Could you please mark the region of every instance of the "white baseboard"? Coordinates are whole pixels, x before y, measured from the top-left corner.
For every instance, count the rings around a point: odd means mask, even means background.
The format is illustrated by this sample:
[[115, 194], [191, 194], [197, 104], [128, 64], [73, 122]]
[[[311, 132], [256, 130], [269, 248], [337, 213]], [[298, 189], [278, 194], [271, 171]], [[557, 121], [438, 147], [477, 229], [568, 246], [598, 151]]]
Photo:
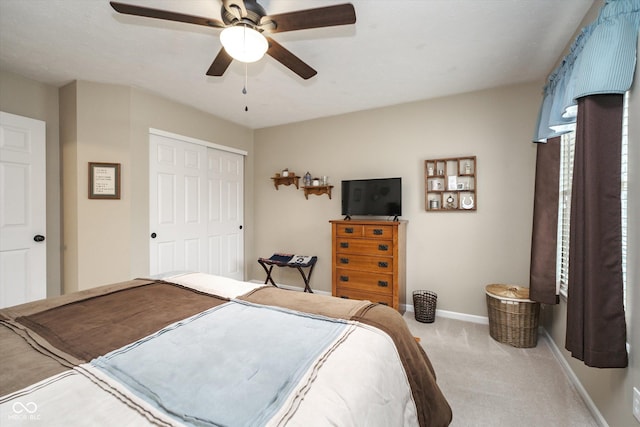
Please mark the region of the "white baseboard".
[[[450, 318], [452, 319], [465, 321], [473, 323], [484, 324], [489, 325], [488, 317], [484, 316], [473, 315], [462, 313], [444, 310], [436, 309], [436, 317]], [[404, 307], [406, 311], [411, 312], [415, 312], [414, 306], [410, 304], [406, 304]]]
[[583, 400], [585, 404], [598, 423], [602, 427], [610, 427], [587, 392], [565, 358], [560, 348], [556, 344], [545, 328], [540, 328], [548, 343], [554, 356], [576, 390]]

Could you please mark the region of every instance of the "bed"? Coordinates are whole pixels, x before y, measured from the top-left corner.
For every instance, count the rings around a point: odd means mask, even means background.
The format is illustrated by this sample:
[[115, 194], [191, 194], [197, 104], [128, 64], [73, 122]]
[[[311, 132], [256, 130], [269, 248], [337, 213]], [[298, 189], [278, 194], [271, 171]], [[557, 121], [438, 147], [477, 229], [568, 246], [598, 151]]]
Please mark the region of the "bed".
[[434, 370], [425, 352], [410, 333], [404, 320], [396, 311], [378, 304], [284, 290], [269, 286], [198, 273], [186, 273], [161, 279], [137, 279], [0, 310], [0, 424], [5, 425], [32, 425], [35, 420], [47, 425], [274, 426], [448, 426], [452, 412], [437, 384]]

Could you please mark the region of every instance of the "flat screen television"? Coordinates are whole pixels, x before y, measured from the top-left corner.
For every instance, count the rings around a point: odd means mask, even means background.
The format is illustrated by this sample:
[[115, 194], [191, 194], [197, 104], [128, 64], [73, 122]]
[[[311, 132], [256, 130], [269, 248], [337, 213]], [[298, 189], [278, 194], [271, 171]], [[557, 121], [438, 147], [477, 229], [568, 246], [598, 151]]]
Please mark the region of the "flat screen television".
[[393, 216], [395, 219], [402, 214], [402, 203], [401, 178], [383, 178], [371, 179], [343, 180], [341, 184], [342, 194], [342, 215], [348, 218], [352, 216]]

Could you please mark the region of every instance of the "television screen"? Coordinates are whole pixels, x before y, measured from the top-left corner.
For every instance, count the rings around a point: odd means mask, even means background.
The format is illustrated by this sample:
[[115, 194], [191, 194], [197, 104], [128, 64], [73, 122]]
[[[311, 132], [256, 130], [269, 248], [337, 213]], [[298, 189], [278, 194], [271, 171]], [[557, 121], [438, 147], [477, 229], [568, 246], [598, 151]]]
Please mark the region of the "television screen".
[[400, 216], [402, 212], [401, 178], [382, 178], [378, 179], [342, 180], [342, 215], [349, 216], [357, 215], [378, 216]]

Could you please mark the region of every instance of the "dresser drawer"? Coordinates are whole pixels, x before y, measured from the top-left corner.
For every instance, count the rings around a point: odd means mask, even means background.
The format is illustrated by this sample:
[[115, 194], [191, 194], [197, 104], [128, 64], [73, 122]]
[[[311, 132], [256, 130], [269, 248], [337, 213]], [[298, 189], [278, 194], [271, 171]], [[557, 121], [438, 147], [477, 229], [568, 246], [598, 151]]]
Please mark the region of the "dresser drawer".
[[389, 306], [393, 306], [392, 295], [387, 295], [365, 292], [344, 288], [338, 288], [336, 294], [337, 297], [349, 299], [363, 300], [367, 300], [373, 303], [378, 303]]
[[386, 257], [381, 257], [361, 255], [357, 255], [345, 253], [341, 253], [336, 255], [336, 268], [350, 269], [382, 273], [393, 273], [393, 259]]
[[340, 224], [336, 224], [336, 236], [345, 237], [357, 237], [359, 238], [364, 236], [364, 225]]
[[386, 225], [379, 225], [337, 224], [336, 227], [336, 235], [340, 237], [354, 237], [358, 238], [362, 237], [376, 239], [392, 239], [393, 233], [393, 227]]
[[336, 240], [336, 245], [335, 249], [337, 253], [344, 253], [359, 254], [379, 256], [393, 256], [393, 242], [389, 240], [357, 239], [338, 238]]
[[346, 287], [359, 290], [379, 293], [384, 294], [392, 294], [393, 290], [393, 274], [383, 274], [339, 268], [336, 268], [335, 276], [336, 286], [339, 287]]
[[393, 233], [393, 227], [385, 225], [364, 225], [363, 228], [364, 238], [382, 239], [392, 239]]

